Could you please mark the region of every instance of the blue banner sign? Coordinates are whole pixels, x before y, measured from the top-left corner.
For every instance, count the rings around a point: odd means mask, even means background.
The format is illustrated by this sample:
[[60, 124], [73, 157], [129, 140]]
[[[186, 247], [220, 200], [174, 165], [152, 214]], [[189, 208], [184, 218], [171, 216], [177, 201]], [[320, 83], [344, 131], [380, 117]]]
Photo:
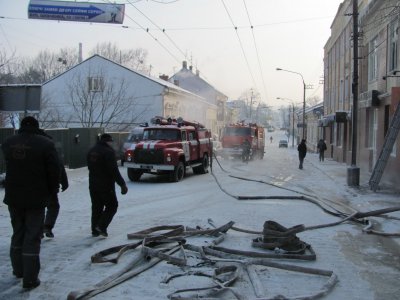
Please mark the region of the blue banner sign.
[[50, 0], [31, 0], [28, 7], [28, 18], [33, 19], [42, 19], [51, 20], [68, 21], [89, 22], [122, 24], [123, 22], [125, 8], [124, 4], [89, 3], [85, 2], [52, 1]]

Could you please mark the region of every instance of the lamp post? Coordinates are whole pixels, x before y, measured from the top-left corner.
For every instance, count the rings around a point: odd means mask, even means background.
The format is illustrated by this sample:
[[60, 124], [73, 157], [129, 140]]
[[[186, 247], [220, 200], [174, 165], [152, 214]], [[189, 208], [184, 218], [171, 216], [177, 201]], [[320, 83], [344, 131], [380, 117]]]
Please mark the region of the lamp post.
[[281, 100], [283, 100], [290, 101], [292, 105], [292, 147], [294, 147], [294, 109], [295, 111], [294, 101], [290, 99], [286, 98], [277, 97], [276, 99]]
[[305, 139], [305, 103], [306, 85], [302, 74], [298, 72], [287, 70], [279, 68], [276, 68], [277, 71], [283, 71], [296, 74], [300, 76], [302, 80], [303, 84], [303, 108], [302, 125], [302, 139]]

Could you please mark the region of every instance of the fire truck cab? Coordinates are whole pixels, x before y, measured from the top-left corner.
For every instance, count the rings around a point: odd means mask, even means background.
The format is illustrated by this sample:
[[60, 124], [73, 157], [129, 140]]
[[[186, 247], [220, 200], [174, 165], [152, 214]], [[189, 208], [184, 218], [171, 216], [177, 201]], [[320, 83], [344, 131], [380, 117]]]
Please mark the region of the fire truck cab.
[[176, 120], [169, 119], [165, 119], [161, 117], [156, 117], [151, 120], [154, 125], [144, 128], [142, 141], [138, 143], [134, 149], [126, 151], [126, 163], [128, 178], [132, 181], [138, 181], [144, 172], [156, 175], [165, 174], [169, 174], [171, 182], [176, 182], [182, 180], [185, 175], [187, 167], [192, 167], [194, 174], [203, 174], [207, 173], [212, 155], [212, 148], [211, 133], [200, 123], [184, 121], [180, 118]]

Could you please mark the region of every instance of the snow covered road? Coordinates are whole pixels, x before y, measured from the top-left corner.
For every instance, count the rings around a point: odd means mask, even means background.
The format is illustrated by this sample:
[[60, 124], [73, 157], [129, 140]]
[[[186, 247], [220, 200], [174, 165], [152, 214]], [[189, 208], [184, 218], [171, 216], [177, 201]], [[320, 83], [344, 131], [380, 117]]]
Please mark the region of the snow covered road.
[[[70, 188], [59, 195], [61, 208], [59, 218], [54, 229], [55, 239], [43, 239], [41, 255], [42, 268], [40, 275], [42, 283], [37, 289], [23, 293], [20, 281], [13, 277], [8, 255], [11, 229], [7, 206], [0, 204], [0, 278], [0, 299], [66, 299], [69, 292], [93, 285], [123, 268], [137, 254], [134, 250], [126, 252], [117, 264], [91, 264], [90, 255], [107, 248], [132, 242], [127, 240], [127, 234], [162, 225], [182, 225], [191, 227], [212, 228], [207, 220], [211, 218], [217, 227], [233, 220], [236, 227], [262, 232], [264, 221], [273, 220], [288, 228], [300, 224], [312, 226], [339, 221], [340, 219], [324, 212], [320, 207], [308, 201], [287, 199], [238, 200], [228, 195], [241, 196], [263, 196], [274, 197], [307, 195], [339, 203], [337, 207], [349, 211], [355, 210], [366, 211], [398, 205], [399, 195], [394, 193], [372, 193], [365, 188], [355, 189], [346, 186], [346, 166], [327, 159], [321, 164], [316, 154], [308, 153], [302, 170], [298, 169], [297, 150], [290, 148], [278, 148], [278, 142], [284, 133], [276, 131], [273, 144], [268, 142], [264, 160], [251, 161], [247, 164], [238, 161], [219, 159], [220, 166], [215, 160], [213, 164], [213, 174], [194, 175], [190, 170], [182, 182], [169, 183], [167, 178], [144, 174], [139, 183], [128, 182], [129, 192], [126, 196], [119, 195], [119, 209], [109, 228], [109, 237], [105, 239], [91, 237], [90, 224], [90, 200], [88, 190], [87, 168], [68, 170]], [[334, 288], [324, 299], [395, 299], [398, 295], [398, 283], [400, 279], [399, 239], [375, 236], [362, 233], [363, 224], [345, 223], [337, 226], [301, 232], [299, 238], [312, 246], [317, 256], [316, 261], [283, 260], [278, 262], [313, 268], [332, 270], [338, 277], [339, 281]], [[188, 271], [189, 267], [183, 268], [161, 262], [149, 270], [95, 297], [95, 299], [167, 299], [167, 295], [178, 289], [211, 285], [211, 279], [192, 276], [180, 277], [166, 284], [161, 282], [168, 276]], [[284, 271], [258, 265], [256, 269], [265, 290], [265, 299], [280, 294], [290, 297], [311, 294], [322, 287], [327, 278]], [[264, 251], [252, 247], [251, 242], [257, 235], [229, 230], [221, 247], [252, 251]], [[242, 274], [234, 286], [247, 299], [257, 299], [247, 274]], [[400, 232], [399, 220], [377, 219], [382, 230]], [[187, 241], [199, 245], [206, 245], [211, 239], [204, 237], [195, 237]], [[233, 299], [233, 293], [227, 292], [219, 295], [222, 299]], [[121, 166], [121, 172], [127, 181], [126, 170]], [[399, 211], [389, 215], [400, 217]], [[237, 177], [249, 179], [254, 181], [242, 180]]]

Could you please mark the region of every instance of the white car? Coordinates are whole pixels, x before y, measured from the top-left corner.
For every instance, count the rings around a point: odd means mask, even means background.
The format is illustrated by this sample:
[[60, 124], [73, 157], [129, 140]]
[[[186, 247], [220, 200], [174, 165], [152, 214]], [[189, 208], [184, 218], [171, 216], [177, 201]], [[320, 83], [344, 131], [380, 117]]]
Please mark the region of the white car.
[[280, 140], [279, 143], [279, 148], [283, 147], [287, 148], [288, 147], [288, 143], [287, 140]]

